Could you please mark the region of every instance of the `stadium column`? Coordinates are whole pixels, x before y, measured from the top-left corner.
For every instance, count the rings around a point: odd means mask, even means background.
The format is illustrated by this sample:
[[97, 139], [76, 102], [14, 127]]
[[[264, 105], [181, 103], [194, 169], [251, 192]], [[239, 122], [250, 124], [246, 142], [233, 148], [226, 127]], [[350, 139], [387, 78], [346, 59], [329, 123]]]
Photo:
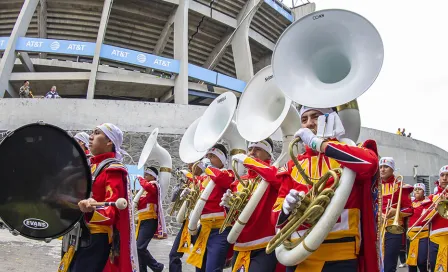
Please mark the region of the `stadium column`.
[[179, 0], [179, 5], [176, 11], [174, 22], [174, 58], [180, 62], [180, 66], [179, 73], [175, 79], [174, 92], [174, 103], [179, 104], [188, 104], [188, 22], [189, 0]]
[[97, 37], [95, 50], [94, 57], [92, 63], [92, 69], [91, 69], [89, 81], [87, 93], [87, 99], [93, 99], [94, 97], [96, 82], [97, 73], [100, 57], [101, 48], [102, 46], [106, 31], [108, 21], [113, 2], [113, 0], [105, 0], [104, 3], [101, 19]]
[[9, 80], [13, 69], [16, 57], [15, 49], [18, 38], [22, 36], [25, 36], [33, 15], [40, 0], [25, 0], [21, 10], [12, 31], [7, 44], [2, 58], [0, 62], [0, 98], [4, 97], [7, 91], [11, 97], [17, 97], [18, 95], [10, 86]]
[[254, 15], [263, 2], [259, 0], [249, 0], [244, 7], [237, 17], [238, 27], [233, 38], [232, 43], [232, 49], [233, 55], [236, 71], [237, 78], [244, 81], [248, 82], [252, 78], [254, 74], [251, 52], [249, 42], [249, 31], [251, 22]]
[[304, 16], [305, 16], [315, 11], [316, 9], [316, 4], [314, 3], [309, 3], [293, 8], [292, 10], [294, 17], [294, 21], [296, 21]]

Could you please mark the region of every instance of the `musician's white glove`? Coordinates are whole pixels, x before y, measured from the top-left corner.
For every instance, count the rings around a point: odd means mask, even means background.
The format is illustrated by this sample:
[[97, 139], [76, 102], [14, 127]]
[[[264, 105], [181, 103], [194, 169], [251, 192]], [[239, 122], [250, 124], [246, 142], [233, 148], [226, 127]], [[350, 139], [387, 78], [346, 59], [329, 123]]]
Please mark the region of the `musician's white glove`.
[[301, 191], [300, 192], [296, 190], [292, 189], [291, 189], [288, 195], [286, 196], [282, 206], [283, 213], [284, 213], [287, 215], [291, 214], [290, 213], [295, 207], [300, 205], [301, 204], [301, 200], [305, 197], [305, 192]]
[[204, 171], [207, 167], [211, 166], [211, 162], [210, 159], [207, 158], [203, 158], [199, 164], [198, 163], [198, 167], [199, 167]]
[[294, 137], [296, 138], [300, 137], [302, 141], [305, 145], [318, 152], [321, 152], [321, 146], [324, 141], [324, 139], [317, 137], [310, 129], [306, 128], [301, 128], [295, 133]]
[[187, 197], [187, 196], [191, 191], [191, 189], [189, 188], [185, 188], [181, 193], [180, 195], [180, 199], [183, 199]]
[[245, 154], [237, 154], [233, 156], [232, 159], [232, 160], [237, 162], [243, 164], [245, 160], [248, 156]]
[[222, 207], [225, 207], [230, 208], [229, 202], [231, 198], [232, 194], [232, 191], [229, 189], [228, 188], [225, 194], [224, 192], [222, 199], [221, 197], [221, 201], [219, 205]]

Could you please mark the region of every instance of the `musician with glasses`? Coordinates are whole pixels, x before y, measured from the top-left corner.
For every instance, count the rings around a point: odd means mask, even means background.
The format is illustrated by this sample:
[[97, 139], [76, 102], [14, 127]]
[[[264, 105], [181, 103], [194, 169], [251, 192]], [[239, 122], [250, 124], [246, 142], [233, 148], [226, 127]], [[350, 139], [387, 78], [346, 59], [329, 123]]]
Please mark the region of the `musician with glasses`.
[[[417, 272], [417, 267], [420, 272], [428, 272], [428, 259], [429, 229], [426, 225], [422, 231], [421, 229], [425, 223], [420, 218], [425, 210], [432, 204], [431, 200], [425, 196], [425, 184], [421, 183], [414, 184], [414, 199], [412, 202], [413, 213], [411, 217], [409, 217], [409, 224], [408, 237], [412, 238], [416, 235], [418, 236], [415, 239], [411, 241], [408, 251], [408, 257], [406, 263], [409, 267], [409, 272]], [[420, 234], [417, 235], [417, 231], [421, 230]]]
[[[197, 236], [191, 236], [188, 231], [188, 219], [185, 219], [182, 224], [182, 226], [175, 239], [173, 245], [169, 254], [169, 271], [174, 272], [182, 272], [182, 263], [181, 259], [185, 253], [189, 254], [191, 250], [191, 244], [195, 243]], [[186, 198], [191, 191], [194, 190], [194, 186], [200, 186], [200, 183], [204, 180], [203, 169], [205, 169], [204, 165], [200, 161], [193, 170], [194, 163], [189, 163], [187, 168], [191, 171], [187, 173], [186, 178], [188, 179], [190, 186], [184, 189], [181, 193], [179, 197], [182, 199]]]
[[[129, 207], [119, 210], [114, 206], [95, 207], [91, 205], [97, 202], [114, 202], [119, 198], [124, 198], [131, 204], [130, 187], [128, 183], [128, 174], [125, 166], [121, 163], [123, 154], [127, 154], [121, 147], [123, 140], [123, 133], [118, 127], [110, 123], [105, 123], [95, 128], [89, 139], [89, 145], [93, 156], [90, 160], [93, 175], [92, 192], [91, 198], [79, 202], [78, 206], [83, 213], [87, 227], [82, 230], [79, 247], [74, 254], [70, 268], [70, 272], [103, 271], [107, 263], [108, 269], [126, 272], [136, 271], [137, 267], [134, 261], [136, 257], [135, 237], [132, 231], [134, 222]], [[73, 250], [65, 254], [58, 271], [67, 271], [70, 264], [70, 255]]]
[[[432, 207], [426, 211], [425, 224], [429, 220], [434, 216], [430, 222], [431, 224], [430, 232], [429, 255], [429, 260], [431, 268], [431, 271], [448, 271], [448, 220], [442, 217], [437, 213], [437, 209], [436, 205], [432, 205]], [[441, 199], [445, 199], [448, 195], [444, 190], [448, 184], [448, 165], [444, 165], [439, 171], [439, 183], [438, 190], [437, 194], [431, 195], [428, 198], [435, 204]]]
[[220, 235], [219, 231], [224, 221], [224, 208], [219, 205], [221, 201], [222, 196], [230, 186], [235, 176], [232, 170], [226, 169], [228, 154], [227, 149], [221, 144], [216, 144], [206, 152], [206, 160], [203, 160], [206, 166], [204, 173], [208, 176], [202, 183], [202, 188], [206, 188], [210, 180], [214, 181], [216, 185], [210, 195], [202, 211], [201, 217], [200, 221], [201, 225], [200, 229], [190, 230], [190, 233], [198, 233], [198, 236], [193, 248], [186, 262], [196, 267], [196, 272], [223, 271], [230, 245], [227, 241], [227, 236], [231, 230], [229, 226]]
[[[251, 216], [237, 240], [234, 246], [234, 253], [232, 263], [233, 271], [266, 272], [275, 271], [277, 263], [278, 263], [274, 252], [267, 254], [265, 249], [269, 241], [275, 234], [275, 228], [269, 219], [271, 215], [271, 209], [276, 200], [280, 184], [275, 177], [278, 169], [270, 164], [273, 157], [273, 141], [269, 138], [266, 139], [258, 142], [249, 143], [248, 148], [248, 155], [242, 154], [234, 155], [232, 159], [244, 165], [248, 170], [247, 174], [241, 177], [243, 182], [255, 181], [259, 183], [262, 180], [256, 180], [259, 176], [269, 182], [270, 184]], [[224, 195], [220, 204], [228, 209], [230, 208], [229, 202], [233, 193], [240, 192], [245, 188], [236, 178], [231, 187]]]
[[144, 191], [138, 202], [138, 220], [136, 232], [137, 238], [137, 246], [140, 270], [142, 272], [146, 272], [148, 266], [152, 271], [159, 272], [164, 270], [164, 265], [155, 260], [147, 248], [151, 240], [157, 233], [160, 224], [162, 227], [162, 234], [163, 232], [164, 223], [160, 193], [160, 186], [158, 183], [158, 169], [152, 166], [145, 169], [143, 177], [138, 176], [140, 184]]
[[379, 163], [380, 175], [382, 187], [382, 208], [383, 218], [387, 218], [386, 224], [382, 226], [382, 233], [384, 248], [383, 254], [384, 272], [389, 272], [396, 271], [399, 256], [402, 245], [403, 234], [394, 234], [387, 231], [385, 229], [394, 222], [400, 191], [400, 187], [402, 187], [402, 194], [400, 206], [399, 223], [400, 226], [404, 226], [403, 218], [408, 217], [412, 215], [412, 206], [410, 194], [413, 192], [413, 186], [403, 183], [394, 175], [395, 167], [395, 160], [391, 157], [382, 157]]
[[[319, 248], [312, 253], [309, 257], [296, 266], [288, 267], [286, 271], [305, 271], [309, 272], [322, 271], [354, 271], [379, 271], [378, 264], [378, 254], [376, 248], [376, 236], [375, 228], [377, 221], [374, 214], [372, 195], [372, 188], [375, 188], [375, 176], [378, 170], [378, 159], [376, 142], [372, 140], [367, 140], [360, 146], [350, 146], [342, 143], [335, 139], [326, 139], [316, 136], [314, 131], [317, 131], [319, 116], [332, 114], [336, 119], [340, 117], [330, 108], [317, 108], [302, 106], [299, 113], [301, 118], [302, 128], [296, 132], [295, 137], [300, 137], [306, 149], [304, 153], [297, 156], [299, 163], [314, 183], [330, 169], [345, 167], [352, 170], [356, 173], [356, 178], [351, 192], [342, 214], [333, 228]], [[305, 181], [293, 162], [289, 161], [285, 166], [279, 168], [277, 176], [281, 180], [281, 185], [278, 197], [273, 209], [273, 219], [277, 221], [277, 227], [280, 228], [288, 222], [288, 218], [294, 209], [300, 205], [303, 198], [309, 191], [311, 187]], [[304, 234], [309, 226], [301, 226], [291, 237], [293, 241], [297, 239], [299, 234]], [[331, 186], [334, 181], [331, 177], [326, 187]]]

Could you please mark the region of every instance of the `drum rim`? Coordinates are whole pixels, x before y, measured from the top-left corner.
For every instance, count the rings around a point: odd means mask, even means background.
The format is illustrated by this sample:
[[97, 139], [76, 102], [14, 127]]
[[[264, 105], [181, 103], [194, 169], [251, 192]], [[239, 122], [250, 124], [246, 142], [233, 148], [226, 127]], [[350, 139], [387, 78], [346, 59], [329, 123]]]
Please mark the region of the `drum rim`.
[[[11, 137], [17, 131], [33, 126], [38, 126], [49, 127], [55, 130], [62, 132], [62, 134], [68, 137], [70, 142], [72, 142], [73, 146], [77, 149], [80, 154], [84, 154], [84, 157], [81, 156], [82, 160], [82, 164], [85, 166], [86, 174], [88, 181], [86, 194], [85, 199], [89, 198], [91, 193], [92, 187], [92, 177], [89, 164], [88, 163], [88, 159], [81, 147], [72, 135], [67, 131], [55, 125], [50, 124], [39, 121], [34, 123], [30, 123], [19, 127], [13, 130], [8, 130], [5, 137], [0, 141], [0, 147], [4, 142], [5, 140]], [[23, 233], [17, 230], [12, 228], [10, 224], [2, 218], [0, 213], [0, 219], [10, 231], [15, 235], [19, 235], [32, 240], [44, 241], [56, 239], [63, 236], [71, 231], [78, 222], [82, 221], [84, 217], [84, 213], [81, 212], [81, 214], [77, 220], [72, 223], [69, 227], [60, 233], [56, 235], [48, 237], [34, 237]]]

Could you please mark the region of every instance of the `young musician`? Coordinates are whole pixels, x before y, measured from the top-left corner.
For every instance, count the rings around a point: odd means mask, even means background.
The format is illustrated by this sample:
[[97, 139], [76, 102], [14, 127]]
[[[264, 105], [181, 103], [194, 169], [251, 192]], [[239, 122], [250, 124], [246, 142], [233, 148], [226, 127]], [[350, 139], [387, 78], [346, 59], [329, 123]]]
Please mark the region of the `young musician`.
[[149, 266], [152, 271], [158, 272], [163, 271], [164, 265], [156, 261], [147, 249], [149, 243], [155, 235], [158, 228], [159, 216], [160, 215], [159, 210], [160, 203], [159, 199], [160, 193], [160, 187], [157, 182], [158, 176], [158, 170], [154, 167], [145, 168], [144, 177], [138, 177], [140, 184], [144, 191], [138, 202], [138, 213], [137, 236], [137, 245], [139, 261], [140, 271], [145, 272], [147, 271], [147, 266]]
[[[426, 272], [429, 270], [427, 269], [428, 259], [429, 229], [427, 225], [415, 239], [411, 241], [409, 246], [407, 262], [405, 263], [409, 265], [409, 272], [417, 272], [417, 267], [420, 272]], [[413, 213], [409, 220], [409, 229], [410, 227], [408, 236], [411, 240], [417, 233], [422, 228], [424, 224], [424, 220], [419, 220], [425, 210], [430, 206], [432, 202], [425, 195], [425, 185], [422, 183], [418, 183], [414, 185], [414, 199], [412, 203]]]
[[[226, 258], [230, 245], [227, 241], [227, 236], [231, 230], [229, 226], [219, 235], [219, 231], [224, 221], [224, 208], [220, 206], [221, 198], [226, 191], [235, 177], [233, 171], [225, 168], [227, 165], [227, 149], [221, 144], [215, 144], [212, 148], [207, 151], [206, 157], [207, 159], [205, 173], [208, 178], [202, 182], [202, 186], [205, 190], [210, 179], [214, 181], [216, 185], [210, 195], [203, 209], [200, 220], [201, 226], [199, 230], [198, 236], [191, 253], [187, 260], [188, 263], [196, 267], [196, 272], [221, 271], [224, 269]], [[195, 230], [189, 230], [194, 232]]]
[[[399, 195], [401, 185], [402, 187], [402, 194], [400, 206], [400, 213], [399, 222], [400, 226], [403, 226], [403, 218], [412, 215], [412, 205], [410, 195], [413, 189], [412, 185], [404, 184], [400, 184], [403, 182], [397, 180], [394, 174], [395, 168], [395, 160], [391, 157], [382, 157], [379, 162], [380, 168], [380, 176], [382, 184], [382, 209], [383, 217], [387, 218], [386, 226], [383, 226], [383, 231], [385, 231], [384, 238], [384, 272], [391, 272], [396, 271], [396, 269], [400, 252], [403, 238], [402, 234], [394, 234], [386, 231], [385, 228], [393, 223], [395, 216]], [[386, 215], [388, 204], [390, 208]]]
[[83, 132], [78, 132], [74, 137], [75, 139], [81, 147], [85, 153], [88, 158], [92, 156], [91, 155], [89, 149], [89, 136], [87, 133]]
[[[296, 132], [295, 137], [300, 137], [306, 149], [303, 154], [298, 155], [297, 159], [308, 176], [315, 182], [330, 169], [342, 167], [350, 169], [356, 173], [356, 179], [344, 210], [337, 222], [323, 243], [305, 260], [296, 266], [288, 267], [286, 271], [306, 271], [310, 272], [321, 271], [342, 271], [346, 272], [367, 271], [379, 271], [376, 244], [375, 226], [377, 220], [374, 216], [372, 194], [373, 179], [378, 169], [378, 162], [376, 142], [368, 139], [362, 146], [350, 146], [342, 143], [335, 139], [324, 139], [316, 136], [313, 130], [317, 131], [318, 117], [324, 114], [332, 114], [338, 119], [337, 113], [329, 108], [314, 108], [303, 106], [300, 110], [302, 128]], [[300, 205], [302, 197], [312, 188], [305, 181], [293, 162], [289, 161], [284, 167], [279, 168], [277, 176], [281, 181], [281, 185], [278, 197], [273, 212], [279, 229], [288, 222], [289, 216], [295, 207]], [[306, 231], [307, 226], [300, 226], [297, 233], [293, 233], [292, 240], [296, 239]], [[333, 184], [333, 177], [327, 183], [327, 188]]]
[[[248, 170], [248, 174], [240, 177], [245, 182], [256, 180], [260, 175], [261, 179], [256, 182], [260, 182], [262, 178], [269, 182], [270, 184], [237, 240], [234, 246], [234, 253], [232, 262], [233, 272], [240, 271], [241, 267], [246, 269], [243, 271], [256, 272], [270, 272], [275, 271], [277, 263], [275, 252], [267, 254], [265, 249], [268, 243], [275, 234], [275, 226], [269, 219], [271, 215], [271, 209], [276, 200], [280, 184], [276, 178], [277, 168], [271, 165], [273, 150], [273, 144], [272, 139], [268, 138], [262, 141], [248, 144], [248, 155], [242, 154], [238, 154], [233, 157], [234, 160], [243, 164]], [[223, 197], [220, 205], [230, 208], [229, 201], [233, 192], [243, 191], [244, 186], [236, 179]]]
[[[176, 237], [171, 250], [169, 254], [169, 272], [182, 272], [182, 263], [181, 259], [185, 253], [190, 253], [190, 247], [196, 240], [197, 236], [190, 236], [188, 229], [188, 224], [189, 222], [187, 218], [182, 224], [182, 226]], [[179, 197], [186, 198], [190, 191], [194, 189], [194, 186], [200, 186], [200, 183], [204, 180], [203, 171], [203, 167], [201, 163], [197, 164], [193, 170], [194, 163], [189, 163], [188, 167], [190, 171], [187, 175], [187, 179], [189, 180], [190, 187], [185, 188]]]
[[[120, 211], [114, 206], [95, 207], [91, 204], [98, 202], [114, 202], [119, 198], [124, 198], [131, 204], [129, 187], [126, 168], [121, 162], [122, 154], [128, 154], [121, 147], [123, 140], [123, 133], [118, 127], [110, 123], [104, 123], [96, 128], [90, 136], [89, 143], [90, 149], [94, 157], [91, 158], [91, 167], [94, 178], [92, 185], [92, 197], [77, 203], [84, 216], [87, 228], [82, 232], [80, 246], [75, 253], [71, 265], [70, 272], [103, 271], [109, 258], [113, 259], [108, 268], [124, 272], [130, 272], [137, 270], [137, 264], [133, 261], [136, 259], [135, 240], [132, 212], [128, 207]], [[100, 173], [94, 172], [98, 169], [102, 169]]]
[[[448, 249], [448, 220], [443, 218], [438, 214], [436, 214], [431, 222], [430, 238], [429, 251], [429, 260], [431, 268], [431, 271], [448, 271], [448, 259], [447, 255]], [[441, 197], [446, 198], [448, 195], [444, 190], [448, 184], [448, 165], [445, 165], [440, 169], [439, 174], [439, 183], [438, 190], [437, 194], [429, 196], [429, 199], [434, 203]], [[425, 221], [427, 220], [437, 212], [437, 209], [428, 210], [428, 214], [425, 219]]]

